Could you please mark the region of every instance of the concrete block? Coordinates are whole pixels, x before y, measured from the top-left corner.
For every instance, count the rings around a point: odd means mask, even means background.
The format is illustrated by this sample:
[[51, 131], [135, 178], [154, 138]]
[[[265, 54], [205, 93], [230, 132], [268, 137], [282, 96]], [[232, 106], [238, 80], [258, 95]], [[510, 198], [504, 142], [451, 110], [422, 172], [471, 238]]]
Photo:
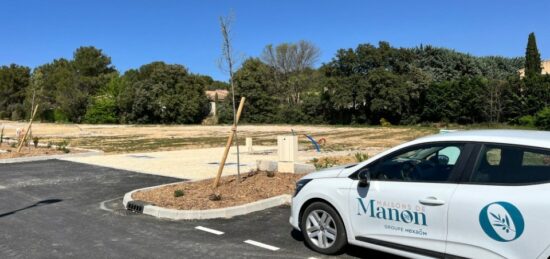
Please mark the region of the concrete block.
[[302, 174], [306, 174], [311, 173], [316, 171], [316, 169], [314, 165], [308, 164], [302, 164], [296, 163], [294, 166], [295, 173]]
[[285, 162], [279, 161], [278, 164], [278, 172], [287, 173], [295, 173], [295, 163], [293, 162]]
[[258, 160], [257, 163], [257, 169], [261, 171], [263, 171], [276, 172], [278, 169], [278, 165], [276, 161], [264, 160]]

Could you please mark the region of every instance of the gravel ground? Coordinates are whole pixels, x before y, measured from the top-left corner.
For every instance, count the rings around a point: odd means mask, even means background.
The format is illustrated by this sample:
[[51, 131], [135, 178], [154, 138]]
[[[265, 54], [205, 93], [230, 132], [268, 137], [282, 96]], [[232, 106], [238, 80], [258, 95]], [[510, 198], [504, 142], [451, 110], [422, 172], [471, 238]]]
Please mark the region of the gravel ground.
[[[186, 182], [138, 192], [133, 194], [133, 199], [144, 201], [160, 207], [187, 210], [198, 210], [222, 208], [240, 205], [285, 194], [293, 194], [295, 187], [295, 182], [304, 175], [298, 174], [276, 173], [269, 178], [266, 172], [255, 172], [248, 174], [242, 174], [240, 183], [238, 183], [237, 176], [230, 176], [222, 178], [219, 187], [214, 190], [212, 187], [213, 183], [213, 179], [193, 182]], [[221, 196], [221, 200], [217, 201], [210, 201], [209, 196], [214, 193]], [[174, 194], [176, 190], [182, 191], [184, 195], [180, 197], [175, 197]]]

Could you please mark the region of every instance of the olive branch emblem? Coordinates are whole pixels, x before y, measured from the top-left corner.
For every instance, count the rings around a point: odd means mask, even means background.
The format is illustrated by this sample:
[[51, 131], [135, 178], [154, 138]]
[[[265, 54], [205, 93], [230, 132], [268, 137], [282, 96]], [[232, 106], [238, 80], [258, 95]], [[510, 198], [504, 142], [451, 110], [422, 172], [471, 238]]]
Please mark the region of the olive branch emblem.
[[500, 214], [497, 215], [491, 212], [490, 211], [490, 215], [494, 218], [494, 222], [491, 224], [496, 227], [503, 228], [501, 229], [507, 232], [505, 233], [509, 233], [510, 231], [515, 232], [515, 230], [511, 228], [510, 223], [510, 221], [508, 215], [504, 215], [506, 216], [502, 218]]

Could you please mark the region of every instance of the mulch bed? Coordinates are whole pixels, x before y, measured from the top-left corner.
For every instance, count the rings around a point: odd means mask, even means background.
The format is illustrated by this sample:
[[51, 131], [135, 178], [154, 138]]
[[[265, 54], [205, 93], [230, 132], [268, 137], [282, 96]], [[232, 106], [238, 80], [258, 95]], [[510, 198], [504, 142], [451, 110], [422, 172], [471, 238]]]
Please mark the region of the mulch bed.
[[40, 156], [52, 155], [65, 154], [63, 151], [45, 147], [41, 147], [35, 148], [33, 145], [29, 146], [25, 146], [22, 148], [20, 153], [17, 153], [17, 146], [15, 147], [7, 143], [0, 143], [0, 150], [9, 151], [6, 153], [0, 153], [0, 159], [6, 159], [23, 157]]
[[[213, 179], [191, 182], [187, 182], [165, 186], [144, 191], [140, 191], [133, 194], [133, 199], [147, 202], [161, 207], [186, 210], [200, 210], [222, 208], [240, 205], [284, 194], [293, 194], [296, 181], [303, 177], [303, 174], [275, 173], [270, 178], [267, 172], [260, 171], [241, 174], [241, 183], [237, 183], [237, 175], [222, 177], [220, 184], [215, 193], [221, 195], [221, 200], [215, 201], [210, 200], [208, 197], [214, 193], [213, 184]], [[177, 190], [182, 190], [184, 195], [180, 197], [175, 197], [173, 193]]]

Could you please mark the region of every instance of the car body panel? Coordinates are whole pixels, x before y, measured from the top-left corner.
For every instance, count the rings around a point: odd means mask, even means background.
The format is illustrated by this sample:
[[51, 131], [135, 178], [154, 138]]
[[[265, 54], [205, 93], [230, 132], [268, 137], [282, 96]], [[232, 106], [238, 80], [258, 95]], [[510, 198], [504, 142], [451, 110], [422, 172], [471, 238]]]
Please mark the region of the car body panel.
[[[468, 184], [463, 178], [472, 172], [475, 159], [483, 143], [501, 144], [550, 150], [550, 132], [509, 130], [484, 130], [447, 133], [417, 139], [389, 149], [353, 166], [342, 167], [326, 170], [308, 175], [303, 178], [312, 179], [292, 201], [291, 224], [299, 230], [299, 212], [312, 199], [326, 200], [339, 212], [345, 225], [349, 243], [407, 257], [422, 258], [431, 258], [429, 254], [424, 251], [445, 252], [432, 257], [440, 257], [445, 254], [449, 256], [483, 258], [549, 258], [550, 251], [550, 224], [546, 223], [550, 216], [550, 203], [545, 197], [550, 197], [550, 183], [541, 183], [516, 186], [507, 186], [476, 184]], [[355, 173], [376, 161], [397, 151], [417, 145], [450, 142], [472, 143], [473, 147], [467, 152], [473, 152], [469, 158], [464, 158], [463, 162], [467, 162], [451, 184], [406, 182], [393, 183], [393, 187], [385, 186], [375, 180], [371, 180], [370, 190], [378, 190], [380, 197], [401, 202], [414, 202], [420, 196], [435, 193], [449, 202], [445, 204], [447, 212], [437, 214], [441, 217], [435, 222], [447, 222], [444, 228], [437, 231], [438, 241], [384, 233], [383, 228], [384, 224], [375, 221], [369, 222], [364, 229], [358, 225], [359, 219], [354, 218], [359, 207], [356, 196], [361, 192], [356, 185], [358, 181], [350, 178]], [[507, 242], [495, 241], [483, 222], [491, 219], [491, 212], [497, 211], [510, 217], [505, 222], [516, 222], [506, 203], [514, 204], [521, 213], [525, 222], [522, 237], [515, 239], [511, 236]], [[371, 242], [367, 239], [357, 240], [362, 236], [366, 236], [380, 242]], [[511, 230], [516, 226], [512, 223], [508, 228]], [[386, 245], [385, 241], [396, 246]], [[445, 188], [433, 188], [439, 185]], [[445, 240], [441, 241], [441, 236], [445, 236]], [[504, 236], [513, 234], [505, 233]]]

